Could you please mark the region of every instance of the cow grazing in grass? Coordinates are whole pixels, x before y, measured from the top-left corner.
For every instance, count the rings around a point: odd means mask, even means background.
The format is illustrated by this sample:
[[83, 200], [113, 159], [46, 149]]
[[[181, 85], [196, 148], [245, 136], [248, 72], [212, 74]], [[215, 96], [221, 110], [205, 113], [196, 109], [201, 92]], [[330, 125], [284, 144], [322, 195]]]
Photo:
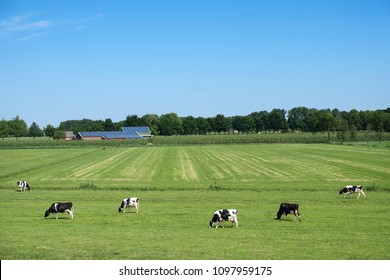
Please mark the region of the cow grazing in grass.
[[351, 198], [353, 193], [358, 193], [357, 199], [359, 198], [362, 193], [365, 198], [365, 194], [363, 190], [363, 186], [355, 186], [349, 185], [340, 190], [339, 195], [344, 194], [343, 198], [344, 197], [346, 197], [346, 195], [350, 195]]
[[215, 211], [212, 218], [209, 224], [209, 228], [213, 228], [214, 224], [216, 229], [217, 227], [218, 229], [219, 223], [222, 223], [222, 227], [224, 228], [224, 221], [231, 221], [232, 223], [232, 228], [235, 223], [237, 229], [238, 225], [238, 221], [237, 217], [238, 211], [235, 209], [222, 209]]
[[297, 216], [299, 220], [301, 223], [301, 218], [300, 214], [298, 210], [299, 209], [299, 205], [298, 204], [282, 203], [281, 202], [279, 209], [279, 210], [277, 213], [277, 218], [275, 219], [279, 220], [284, 213], [287, 217], [287, 215], [290, 214], [294, 215], [294, 222], [296, 219]]
[[18, 187], [20, 192], [22, 192], [26, 190], [30, 191], [29, 190], [31, 189], [29, 185], [26, 181], [18, 181], [17, 184]]
[[137, 197], [131, 197], [123, 199], [121, 204], [118, 210], [118, 212], [122, 212], [125, 213], [126, 208], [135, 208], [136, 213], [138, 213], [139, 205], [139, 198]]
[[64, 212], [68, 213], [68, 218], [74, 219], [73, 218], [73, 205], [71, 202], [63, 203], [59, 202], [57, 203], [53, 203], [48, 210], [46, 210], [44, 217], [48, 217], [51, 214], [55, 214], [57, 221], [58, 219], [58, 213], [64, 213]]

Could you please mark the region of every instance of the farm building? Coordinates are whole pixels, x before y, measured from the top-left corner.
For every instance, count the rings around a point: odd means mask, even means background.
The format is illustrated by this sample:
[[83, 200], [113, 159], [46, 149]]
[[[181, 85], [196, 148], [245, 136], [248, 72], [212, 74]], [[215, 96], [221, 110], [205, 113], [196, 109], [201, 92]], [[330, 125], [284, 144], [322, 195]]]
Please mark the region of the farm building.
[[76, 137], [73, 132], [74, 131], [66, 131], [65, 134], [65, 140], [67, 140], [67, 141], [76, 139]]
[[136, 127], [122, 127], [120, 131], [107, 131], [85, 132], [78, 132], [76, 138], [76, 139], [87, 140], [115, 140], [136, 139], [149, 138], [152, 136], [149, 128], [145, 126], [138, 126]]

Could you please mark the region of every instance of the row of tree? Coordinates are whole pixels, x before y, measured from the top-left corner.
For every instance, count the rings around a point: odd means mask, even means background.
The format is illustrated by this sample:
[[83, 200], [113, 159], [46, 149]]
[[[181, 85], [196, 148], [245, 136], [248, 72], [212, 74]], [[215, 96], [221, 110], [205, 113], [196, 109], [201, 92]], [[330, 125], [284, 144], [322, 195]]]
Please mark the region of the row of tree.
[[151, 130], [153, 135], [198, 135], [214, 133], [222, 134], [231, 133], [287, 132], [299, 131], [304, 132], [325, 132], [329, 134], [334, 131], [353, 131], [364, 130], [382, 132], [390, 132], [390, 109], [370, 111], [371, 110], [362, 111], [352, 110], [348, 112], [335, 109], [317, 109], [302, 107], [295, 107], [288, 111], [281, 109], [274, 109], [270, 112], [266, 111], [254, 112], [245, 116], [238, 116], [226, 117], [222, 114], [207, 118], [190, 116], [180, 117], [175, 113], [170, 113], [159, 116], [155, 114], [148, 114], [141, 117], [134, 115], [128, 115], [124, 121], [114, 122], [109, 118], [102, 120], [92, 120], [88, 119], [63, 121], [57, 128], [49, 124], [42, 130], [35, 122], [28, 128], [25, 122], [18, 116], [8, 121], [4, 120], [0, 121], [0, 137], [22, 137], [27, 136], [34, 137], [45, 136], [57, 138], [64, 138], [64, 131], [72, 131], [76, 133], [80, 131], [116, 131], [125, 126], [148, 126]]

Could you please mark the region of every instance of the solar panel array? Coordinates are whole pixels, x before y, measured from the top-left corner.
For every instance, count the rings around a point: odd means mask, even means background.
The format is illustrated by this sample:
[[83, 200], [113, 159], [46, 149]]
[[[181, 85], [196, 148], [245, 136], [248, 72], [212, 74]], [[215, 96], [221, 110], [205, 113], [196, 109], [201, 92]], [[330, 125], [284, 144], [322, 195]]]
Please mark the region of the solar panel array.
[[144, 137], [140, 135], [142, 134], [151, 135], [151, 132], [148, 127], [122, 127], [122, 131], [108, 131], [86, 132], [79, 132], [79, 134], [81, 138], [94, 137], [100, 137], [104, 139], [140, 139]]
[[122, 130], [123, 131], [135, 134], [151, 134], [151, 133], [150, 129], [146, 126], [136, 126], [132, 127], [123, 127], [121, 128]]

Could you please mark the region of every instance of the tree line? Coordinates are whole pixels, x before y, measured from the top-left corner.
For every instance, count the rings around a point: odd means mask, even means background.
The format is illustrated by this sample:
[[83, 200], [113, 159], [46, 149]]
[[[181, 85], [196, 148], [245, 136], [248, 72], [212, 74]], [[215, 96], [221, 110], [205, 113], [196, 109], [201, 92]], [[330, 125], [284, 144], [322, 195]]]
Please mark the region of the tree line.
[[109, 118], [102, 120], [92, 120], [88, 119], [63, 121], [57, 128], [50, 124], [41, 129], [34, 121], [29, 128], [24, 120], [16, 116], [13, 120], [0, 120], [0, 137], [35, 137], [46, 136], [60, 139], [65, 137], [65, 131], [72, 131], [76, 133], [82, 131], [116, 131], [125, 126], [148, 126], [154, 135], [194, 135], [242, 133], [283, 132], [326, 132], [330, 136], [330, 132], [337, 132], [342, 138], [344, 133], [349, 133], [353, 136], [353, 132], [360, 131], [390, 132], [390, 108], [383, 110], [370, 110], [360, 111], [353, 109], [348, 112], [335, 109], [318, 109], [302, 107], [296, 107], [287, 111], [283, 109], [274, 109], [270, 112], [266, 111], [254, 112], [248, 115], [226, 117], [222, 114], [207, 118], [190, 116], [180, 117], [175, 113], [169, 113], [159, 116], [155, 114], [147, 114], [141, 117], [134, 115], [128, 115], [124, 121], [114, 122]]

